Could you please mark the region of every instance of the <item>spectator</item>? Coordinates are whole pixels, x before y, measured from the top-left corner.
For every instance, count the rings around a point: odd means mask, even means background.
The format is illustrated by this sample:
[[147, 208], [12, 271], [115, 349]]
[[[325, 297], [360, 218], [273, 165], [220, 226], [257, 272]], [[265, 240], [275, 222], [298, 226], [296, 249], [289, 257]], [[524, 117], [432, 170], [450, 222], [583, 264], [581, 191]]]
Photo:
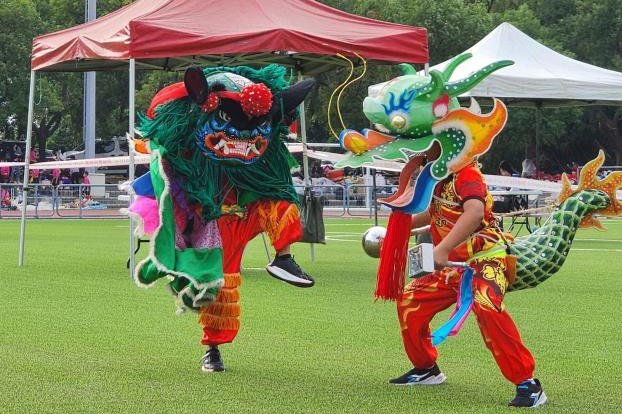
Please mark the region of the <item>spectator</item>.
[[[69, 169], [70, 177], [70, 183], [73, 184], [80, 184], [81, 179], [80, 170], [78, 167], [73, 167]], [[75, 160], [75, 156], [70, 156], [69, 159], [71, 160]]]
[[41, 171], [38, 169], [32, 169], [34, 170], [30, 170], [30, 176], [29, 174], [30, 180], [29, 178], [29, 183], [33, 183], [35, 184], [39, 183], [40, 175]]
[[23, 154], [22, 151], [21, 146], [20, 146], [16, 144], [13, 146], [13, 150], [15, 158], [21, 158]]
[[320, 165], [316, 163], [312, 168], [311, 175], [312, 178], [319, 178], [323, 176], [323, 171], [320, 166]]
[[85, 187], [84, 188], [84, 193], [86, 198], [90, 198], [90, 181], [88, 171], [84, 171], [83, 180], [82, 178], [82, 183]]
[[522, 165], [522, 170], [521, 177], [526, 178], [535, 178], [536, 176], [536, 167], [535, 163], [532, 159], [528, 158], [527, 158], [523, 160]]
[[509, 161], [504, 160], [500, 162], [499, 167], [499, 171], [500, 175], [504, 176], [508, 176], [517, 177], [519, 176], [518, 172], [512, 166]]
[[51, 183], [54, 188], [56, 189], [60, 182], [61, 170], [57, 168], [56, 168], [52, 170], [52, 179]]
[[[18, 166], [15, 166], [11, 168], [11, 173], [10, 180], [8, 180], [12, 183], [19, 183], [21, 179], [22, 173], [23, 172], [22, 168]], [[14, 162], [20, 162], [23, 160], [20, 160], [17, 156], [14, 158]]]
[[[4, 167], [0, 167], [0, 184], [7, 183], [9, 182], [10, 178], [10, 176], [11, 168], [7, 166], [2, 166]], [[6, 161], [5, 159], [1, 158], [0, 159], [0, 163]]]
[[56, 160], [61, 161], [65, 161], [66, 159], [66, 155], [64, 149], [65, 148], [59, 148], [55, 154], [55, 156]]

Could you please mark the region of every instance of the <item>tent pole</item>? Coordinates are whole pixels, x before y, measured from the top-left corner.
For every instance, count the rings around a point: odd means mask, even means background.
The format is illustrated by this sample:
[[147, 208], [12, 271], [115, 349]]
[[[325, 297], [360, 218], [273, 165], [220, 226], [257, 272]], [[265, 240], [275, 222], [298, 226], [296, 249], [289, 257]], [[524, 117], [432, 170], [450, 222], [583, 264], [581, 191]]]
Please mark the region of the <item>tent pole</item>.
[[[305, 105], [303, 100], [300, 104], [300, 126], [302, 146], [303, 156], [303, 169], [305, 189], [305, 194], [311, 186], [311, 182], [309, 174], [309, 163], [307, 149], [306, 124]], [[310, 245], [310, 251], [311, 261], [314, 262], [315, 255], [314, 250], [314, 245], [312, 242]], [[299, 69], [298, 74], [298, 81], [302, 81], [303, 77], [302, 73]]]
[[[306, 123], [305, 106], [304, 101], [300, 103], [300, 125], [302, 146], [303, 160], [303, 169], [305, 188], [309, 187], [310, 185], [309, 169], [307, 148], [306, 131]], [[298, 81], [301, 81], [303, 78], [302, 72], [298, 71]]]
[[535, 164], [535, 168], [536, 178], [540, 177], [539, 176], [540, 168], [539, 158], [540, 160], [540, 138], [541, 116], [541, 104], [539, 100], [536, 104], [536, 134], [535, 132], [536, 138], [536, 147]]
[[26, 222], [26, 216], [28, 192], [29, 170], [31, 146], [32, 130], [34, 106], [35, 72], [31, 70], [31, 71], [30, 87], [29, 94], [27, 124], [26, 143], [26, 147], [24, 155], [24, 170], [22, 190], [21, 228], [20, 229], [20, 243], [18, 263], [20, 267], [24, 265], [25, 240]]
[[430, 66], [429, 67], [429, 62], [426, 62], [424, 65], [424, 70], [425, 76], [429, 76]]
[[[134, 137], [135, 123], [135, 60], [130, 58], [129, 63], [129, 135], [132, 139]], [[133, 276], [135, 264], [135, 250], [134, 221], [131, 215], [130, 217], [129, 222], [129, 260], [129, 267], [130, 275]], [[129, 166], [128, 177], [130, 181], [134, 180], [135, 171], [134, 156], [134, 149], [132, 143], [129, 143], [128, 147], [129, 157]], [[130, 193], [130, 206], [134, 200], [134, 196]]]

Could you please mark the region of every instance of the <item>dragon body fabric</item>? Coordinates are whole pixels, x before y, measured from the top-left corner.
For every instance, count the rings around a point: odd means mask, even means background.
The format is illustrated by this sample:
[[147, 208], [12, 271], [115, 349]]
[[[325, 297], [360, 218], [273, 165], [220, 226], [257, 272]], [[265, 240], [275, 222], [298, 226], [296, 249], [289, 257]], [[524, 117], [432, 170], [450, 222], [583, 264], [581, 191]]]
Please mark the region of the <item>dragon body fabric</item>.
[[205, 326], [236, 331], [239, 324], [238, 292], [240, 260], [245, 244], [262, 230], [268, 232], [275, 246], [289, 224], [294, 229], [288, 242], [295, 241], [300, 224], [297, 205], [298, 197], [292, 185], [290, 170], [295, 163], [281, 139], [296, 115], [296, 108], [313, 86], [313, 81], [304, 81], [290, 87], [285, 78], [286, 70], [281, 66], [271, 65], [261, 69], [242, 67], [191, 68], [186, 71], [184, 81], [164, 88], [156, 94], [147, 113], [142, 118], [139, 130], [144, 139], [133, 142], [137, 151], [151, 154], [150, 172], [126, 186], [137, 198], [127, 211], [140, 219], [139, 234], [151, 235], [149, 256], [135, 267], [134, 278], [139, 286], [150, 286], [163, 277], [169, 278], [168, 288], [175, 296], [179, 311], [212, 309], [201, 316]]
[[[341, 167], [356, 167], [372, 164], [374, 159], [405, 161], [405, 165], [400, 177], [399, 188], [395, 194], [379, 201], [393, 209], [381, 258], [376, 296], [386, 299], [396, 299], [402, 288], [396, 280], [403, 279], [403, 267], [395, 263], [403, 261], [409, 235], [402, 227], [410, 228], [407, 215], [424, 211], [429, 207], [436, 183], [474, 163], [478, 156], [486, 152], [505, 124], [508, 112], [501, 101], [494, 99], [492, 110], [487, 114], [482, 114], [478, 104], [472, 99], [470, 108], [460, 107], [456, 97], [472, 88], [493, 72], [513, 63], [509, 61], [495, 62], [457, 82], [448, 82], [455, 68], [472, 55], [464, 54], [452, 60], [443, 72], [432, 70], [428, 76], [421, 76], [409, 65], [401, 64], [403, 75], [386, 83], [377, 95], [364, 99], [363, 112], [377, 130], [343, 130], [340, 136], [341, 145], [351, 152], [336, 166]], [[557, 207], [545, 224], [532, 234], [514, 239], [507, 234], [507, 252], [517, 257], [516, 276], [508, 287], [508, 292], [536, 286], [558, 271], [565, 260], [577, 229], [590, 226], [602, 228], [593, 214], [614, 216], [622, 214], [622, 204], [616, 197], [616, 191], [622, 184], [622, 172], [615, 172], [602, 181], [596, 178], [596, 172], [605, 160], [602, 153], [583, 169], [578, 188], [572, 189], [567, 177], [563, 177], [563, 189], [558, 199]], [[435, 145], [440, 146], [440, 157], [427, 163], [423, 153]], [[380, 278], [393, 279], [392, 288], [380, 286]]]

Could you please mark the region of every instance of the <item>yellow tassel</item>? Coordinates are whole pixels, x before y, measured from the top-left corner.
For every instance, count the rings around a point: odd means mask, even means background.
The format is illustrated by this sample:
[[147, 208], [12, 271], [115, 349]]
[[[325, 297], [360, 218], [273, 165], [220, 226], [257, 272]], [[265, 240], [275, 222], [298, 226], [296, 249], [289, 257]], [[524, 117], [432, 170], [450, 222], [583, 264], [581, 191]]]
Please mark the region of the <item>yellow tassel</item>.
[[242, 283], [242, 279], [241, 278], [240, 273], [233, 273], [229, 274], [224, 274], [224, 283], [223, 288], [229, 288], [227, 289], [235, 288], [239, 287]]
[[225, 303], [215, 302], [205, 308], [205, 313], [215, 316], [226, 317], [238, 317], [240, 314], [240, 305], [237, 303]]
[[277, 228], [277, 236], [274, 240], [280, 239], [281, 232], [288, 226], [293, 223], [299, 220], [300, 218], [299, 212], [297, 207], [295, 204], [291, 204], [282, 216]]
[[234, 288], [232, 289], [222, 288], [220, 291], [216, 300], [218, 302], [227, 303], [238, 302], [240, 299], [240, 295], [238, 290]]
[[300, 219], [300, 215], [298, 209], [295, 204], [290, 204], [287, 209], [279, 219], [278, 206], [281, 201], [267, 201], [260, 204], [258, 209], [260, 220], [260, 226], [269, 236], [272, 241], [279, 240], [281, 236], [281, 232], [290, 224]]
[[202, 314], [199, 319], [199, 323], [205, 327], [210, 329], [223, 330], [239, 330], [240, 326], [240, 322], [238, 318], [230, 317], [219, 317], [211, 315]]

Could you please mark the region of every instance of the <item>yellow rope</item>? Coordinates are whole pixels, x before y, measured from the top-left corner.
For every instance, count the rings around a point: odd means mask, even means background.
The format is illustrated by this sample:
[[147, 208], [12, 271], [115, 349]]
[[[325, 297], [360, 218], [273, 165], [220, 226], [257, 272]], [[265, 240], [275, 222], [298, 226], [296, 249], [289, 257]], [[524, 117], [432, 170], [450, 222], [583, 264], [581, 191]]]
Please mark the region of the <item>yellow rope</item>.
[[[337, 109], [340, 121], [343, 129], [347, 129], [343, 121], [342, 115], [340, 109], [340, 100], [343, 93], [350, 85], [354, 83], [363, 78], [366, 73], [367, 69], [367, 62], [362, 56], [355, 52], [353, 52], [363, 63], [363, 71], [359, 76], [345, 84], [339, 93], [337, 100]], [[353, 65], [351, 70], [354, 70]]]
[[[331, 114], [332, 101], [335, 95], [341, 88], [347, 84], [352, 77], [354, 72], [354, 66], [353, 62], [341, 54], [337, 54], [337, 56], [345, 60], [350, 64], [351, 68], [350, 74], [345, 81], [335, 88], [329, 99], [328, 106], [327, 119], [329, 128], [334, 137], [338, 139], [339, 138], [332, 126], [330, 112]], [[339, 113], [339, 108], [337, 108], [337, 109]]]

